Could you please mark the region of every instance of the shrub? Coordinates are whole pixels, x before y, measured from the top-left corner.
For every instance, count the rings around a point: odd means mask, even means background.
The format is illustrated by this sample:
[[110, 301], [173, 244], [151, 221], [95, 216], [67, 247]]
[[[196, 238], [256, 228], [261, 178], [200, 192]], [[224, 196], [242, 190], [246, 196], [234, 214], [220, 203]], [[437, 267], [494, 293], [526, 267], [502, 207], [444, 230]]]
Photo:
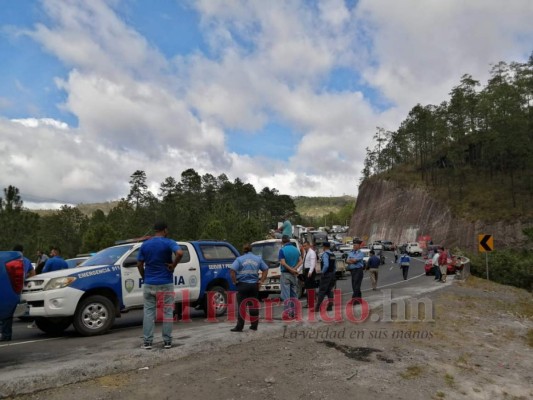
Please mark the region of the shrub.
[[[494, 251], [488, 254], [489, 276], [489, 280], [499, 283], [523, 288], [529, 291], [533, 291], [533, 251], [527, 250], [517, 250], [507, 249], [509, 250]], [[472, 275], [477, 276], [482, 278], [486, 278], [486, 259], [484, 254], [470, 255]]]

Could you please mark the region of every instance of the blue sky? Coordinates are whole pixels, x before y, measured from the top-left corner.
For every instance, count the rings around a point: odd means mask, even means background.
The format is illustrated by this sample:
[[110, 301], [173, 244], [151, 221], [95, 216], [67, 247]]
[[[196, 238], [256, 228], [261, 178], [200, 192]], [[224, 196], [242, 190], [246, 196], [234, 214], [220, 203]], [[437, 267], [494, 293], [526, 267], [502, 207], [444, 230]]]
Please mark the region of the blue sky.
[[[291, 195], [356, 195], [356, 182], [360, 175], [367, 146], [371, 146], [377, 126], [394, 130], [415, 104], [441, 103], [465, 72], [482, 81], [487, 78], [491, 62], [526, 60], [533, 49], [533, 1], [510, 0], [503, 9], [499, 0], [446, 1], [342, 0], [305, 1], [127, 0], [0, 0], [0, 186], [17, 185], [30, 207], [49, 206], [38, 202], [75, 203], [113, 200], [127, 195], [129, 175], [139, 168], [146, 171], [154, 192], [168, 175], [179, 179], [180, 172], [191, 167], [202, 173], [220, 173], [252, 183], [259, 192], [265, 185]], [[55, 181], [52, 194], [47, 182]]]

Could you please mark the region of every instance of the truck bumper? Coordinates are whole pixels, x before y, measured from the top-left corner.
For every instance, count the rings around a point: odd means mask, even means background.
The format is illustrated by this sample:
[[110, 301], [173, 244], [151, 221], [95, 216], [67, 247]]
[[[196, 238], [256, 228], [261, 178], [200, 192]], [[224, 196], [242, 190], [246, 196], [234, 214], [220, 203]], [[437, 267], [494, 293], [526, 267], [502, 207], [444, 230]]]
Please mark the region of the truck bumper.
[[75, 313], [77, 305], [84, 292], [77, 289], [67, 287], [54, 290], [24, 293], [22, 296], [28, 307], [28, 315], [31, 317], [64, 317], [73, 316]]

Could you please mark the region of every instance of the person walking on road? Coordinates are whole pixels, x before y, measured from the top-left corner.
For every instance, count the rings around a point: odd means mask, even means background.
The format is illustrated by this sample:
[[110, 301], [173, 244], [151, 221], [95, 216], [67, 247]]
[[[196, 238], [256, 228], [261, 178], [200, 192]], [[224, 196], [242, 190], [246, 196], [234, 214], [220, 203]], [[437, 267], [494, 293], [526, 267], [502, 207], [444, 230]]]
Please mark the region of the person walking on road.
[[394, 263], [395, 265], [398, 261], [399, 253], [398, 246], [396, 245], [394, 245], [394, 250], [393, 248], [394, 254]]
[[[259, 288], [266, 280], [268, 273], [268, 267], [265, 263], [262, 258], [252, 253], [252, 248], [250, 244], [243, 245], [243, 255], [234, 260], [230, 268], [230, 274], [233, 282], [237, 288], [238, 317], [237, 324], [231, 331], [234, 332], [242, 332], [245, 324], [246, 308], [249, 307], [249, 311], [251, 325], [250, 329], [255, 331], [258, 329], [259, 317], [259, 310], [257, 307], [259, 304]], [[249, 303], [248, 299], [253, 299], [257, 300], [254, 305]], [[261, 271], [261, 277], [259, 280], [259, 271]]]
[[361, 288], [361, 284], [363, 279], [364, 261], [365, 254], [360, 250], [362, 241], [358, 239], [353, 239], [353, 250], [349, 252], [346, 259], [346, 263], [348, 264], [347, 270], [350, 271], [351, 276], [352, 292], [353, 290], [352, 298], [362, 298]]
[[[0, 341], [12, 341], [12, 331], [13, 317], [16, 307], [15, 307], [10, 314], [10, 316], [0, 321], [1, 327], [1, 336]], [[24, 276], [24, 280], [35, 275], [35, 271], [31, 262], [28, 258], [24, 257], [23, 252], [23, 245], [14, 245], [13, 251], [20, 252], [23, 257]]]
[[407, 280], [408, 273], [410, 264], [410, 258], [408, 254], [407, 253], [403, 253], [405, 254], [402, 254], [399, 261], [400, 265], [401, 270], [402, 268], [403, 279], [406, 280]]
[[380, 258], [374, 254], [376, 253], [372, 250], [369, 252], [370, 256], [367, 262], [367, 268], [370, 274], [371, 281], [373, 291], [377, 290], [378, 275], [379, 267], [381, 263]]
[[174, 301], [174, 287], [173, 276], [175, 268], [183, 256], [183, 252], [177, 242], [168, 238], [168, 228], [166, 222], [156, 222], [154, 226], [155, 236], [142, 243], [139, 250], [137, 267], [144, 282], [143, 287], [144, 306], [143, 325], [143, 348], [148, 350], [152, 348], [154, 327], [156, 318], [157, 299], [163, 297], [163, 313], [164, 317], [162, 331], [165, 349], [172, 348], [172, 336]]
[[321, 276], [318, 294], [317, 297], [317, 302], [315, 306], [315, 312], [320, 311], [320, 307], [325, 297], [327, 296], [329, 300], [328, 301], [327, 310], [330, 311], [334, 305], [332, 303], [333, 299], [333, 288], [335, 287], [336, 279], [336, 256], [330, 249], [330, 242], [324, 242], [323, 245], [324, 250], [321, 256]]
[[294, 303], [297, 299], [296, 289], [298, 284], [297, 279], [298, 269], [302, 262], [302, 258], [298, 249], [291, 243], [288, 235], [282, 235], [282, 247], [279, 251], [278, 256], [280, 263], [281, 279], [280, 277], [281, 295], [281, 299], [284, 303], [284, 318], [293, 319], [295, 318]]

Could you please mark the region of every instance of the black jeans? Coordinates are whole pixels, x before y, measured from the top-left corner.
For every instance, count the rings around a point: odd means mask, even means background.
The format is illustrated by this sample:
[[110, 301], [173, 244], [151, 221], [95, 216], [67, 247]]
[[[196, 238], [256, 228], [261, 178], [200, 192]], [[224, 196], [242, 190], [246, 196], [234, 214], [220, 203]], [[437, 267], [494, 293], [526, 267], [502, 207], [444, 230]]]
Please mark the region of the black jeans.
[[[259, 289], [257, 283], [249, 283], [237, 282], [237, 288], [238, 292], [237, 295], [238, 309], [237, 311], [238, 315], [238, 319], [237, 323], [236, 328], [242, 330], [244, 326], [245, 322], [244, 317], [245, 315], [244, 313], [247, 307], [248, 308], [251, 322], [251, 327], [256, 329], [258, 325], [259, 319], [259, 308], [257, 307], [259, 300]], [[252, 302], [248, 302], [244, 308], [241, 313], [241, 305], [244, 301], [250, 299], [258, 299], [255, 307]]]
[[435, 280], [441, 280], [442, 276], [441, 271], [440, 273], [440, 268], [437, 264], [436, 266], [433, 266], [434, 271], [435, 275]]
[[361, 288], [361, 284], [363, 279], [363, 268], [356, 268], [358, 269], [354, 269], [350, 270], [351, 276], [352, 289], [353, 291], [352, 298], [362, 298]]
[[405, 266], [401, 266], [403, 276], [404, 280], [407, 280], [408, 273], [409, 269], [409, 265]]
[[[336, 277], [334, 272], [322, 274], [320, 281], [319, 290], [317, 297], [317, 302], [315, 306], [315, 311], [319, 311], [321, 304], [326, 296], [327, 294], [328, 299], [333, 299], [333, 289], [335, 286], [336, 281]], [[332, 304], [328, 304], [328, 309], [332, 308]]]

